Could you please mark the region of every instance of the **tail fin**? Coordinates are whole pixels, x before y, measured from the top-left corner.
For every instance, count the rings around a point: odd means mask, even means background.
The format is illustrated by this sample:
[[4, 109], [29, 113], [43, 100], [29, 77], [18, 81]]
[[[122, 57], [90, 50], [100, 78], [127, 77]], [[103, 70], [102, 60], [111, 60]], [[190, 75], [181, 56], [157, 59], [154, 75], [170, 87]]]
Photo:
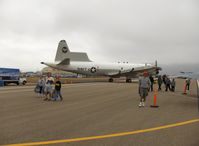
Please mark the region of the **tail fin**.
[[91, 62], [91, 61], [88, 57], [86, 53], [78, 52], [70, 52], [69, 48], [65, 40], [61, 40], [59, 43], [57, 50], [56, 57], [55, 56], [55, 61], [64, 61], [62, 60], [69, 59], [71, 61], [78, 61], [87, 62]]
[[61, 40], [58, 45], [57, 51], [55, 59], [55, 61], [61, 61], [65, 59], [66, 58], [66, 54], [70, 53], [70, 51], [67, 44], [65, 40]]

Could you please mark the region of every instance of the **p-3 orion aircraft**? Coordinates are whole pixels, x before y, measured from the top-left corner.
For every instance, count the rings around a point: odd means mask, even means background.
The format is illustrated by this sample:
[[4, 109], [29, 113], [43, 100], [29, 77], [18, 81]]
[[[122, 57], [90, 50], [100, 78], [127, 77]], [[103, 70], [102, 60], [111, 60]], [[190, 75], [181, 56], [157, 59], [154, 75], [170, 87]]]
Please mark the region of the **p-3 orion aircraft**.
[[69, 48], [65, 40], [61, 40], [58, 45], [57, 51], [54, 63], [51, 63], [41, 62], [41, 64], [44, 64], [52, 68], [59, 70], [67, 71], [69, 72], [90, 76], [105, 76], [109, 77], [109, 82], [113, 82], [113, 78], [126, 77], [126, 82], [131, 82], [131, 78], [133, 78], [137, 77], [145, 71], [152, 75], [154, 75], [158, 74], [161, 69], [161, 68], [157, 66], [157, 60], [154, 65], [150, 64], [141, 64], [121, 63], [106, 63], [94, 62], [89, 59], [87, 54], [82, 52], [70, 52]]

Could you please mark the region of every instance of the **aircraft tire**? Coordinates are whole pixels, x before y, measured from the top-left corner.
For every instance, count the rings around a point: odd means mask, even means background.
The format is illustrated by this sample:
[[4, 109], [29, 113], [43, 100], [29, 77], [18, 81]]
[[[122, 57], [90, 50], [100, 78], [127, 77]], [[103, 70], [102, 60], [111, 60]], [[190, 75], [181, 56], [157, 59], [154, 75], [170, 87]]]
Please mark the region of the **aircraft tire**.
[[110, 77], [109, 82], [113, 82], [113, 78], [111, 78]]
[[126, 79], [126, 83], [131, 83], [132, 82], [131, 79]]

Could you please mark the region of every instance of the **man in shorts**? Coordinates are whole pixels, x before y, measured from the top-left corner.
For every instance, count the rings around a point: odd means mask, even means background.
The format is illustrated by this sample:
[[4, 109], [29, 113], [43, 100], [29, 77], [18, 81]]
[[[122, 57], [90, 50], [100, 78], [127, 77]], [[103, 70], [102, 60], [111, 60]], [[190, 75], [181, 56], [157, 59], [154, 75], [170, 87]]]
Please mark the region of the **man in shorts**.
[[143, 73], [143, 77], [139, 79], [139, 88], [140, 100], [139, 107], [144, 107], [145, 105], [146, 97], [148, 96], [148, 92], [151, 84], [149, 78], [148, 79], [148, 74], [149, 73], [145, 72]]

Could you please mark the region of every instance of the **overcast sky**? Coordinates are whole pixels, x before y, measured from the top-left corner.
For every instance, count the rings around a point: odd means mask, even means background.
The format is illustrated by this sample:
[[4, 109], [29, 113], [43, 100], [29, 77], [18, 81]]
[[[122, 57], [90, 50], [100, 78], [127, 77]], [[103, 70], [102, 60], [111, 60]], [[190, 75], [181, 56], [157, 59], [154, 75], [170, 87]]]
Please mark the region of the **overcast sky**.
[[53, 62], [57, 48], [58, 42], [63, 39], [66, 40], [71, 51], [87, 52], [91, 60], [98, 61], [116, 62], [121, 61], [127, 61], [133, 63], [150, 63], [156, 60], [161, 64], [171, 65], [172, 64], [199, 64], [199, 0], [0, 0], [0, 67], [18, 67], [25, 71], [35, 71], [45, 67], [40, 64], [40, 61]]

